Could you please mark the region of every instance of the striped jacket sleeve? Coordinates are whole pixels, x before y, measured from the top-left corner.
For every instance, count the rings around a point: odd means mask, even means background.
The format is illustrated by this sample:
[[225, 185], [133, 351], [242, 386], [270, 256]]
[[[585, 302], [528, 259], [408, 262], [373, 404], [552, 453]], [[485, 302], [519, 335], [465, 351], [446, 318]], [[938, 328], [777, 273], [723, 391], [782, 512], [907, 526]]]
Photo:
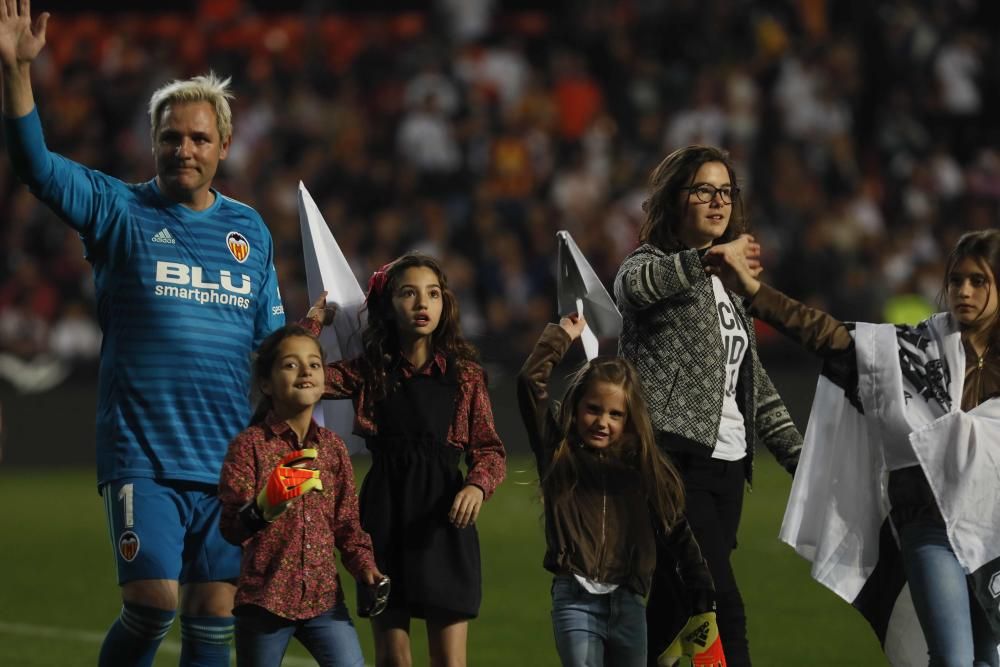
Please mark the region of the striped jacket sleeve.
[[755, 421], [758, 440], [763, 442], [777, 460], [789, 473], [794, 474], [797, 466], [802, 446], [802, 436], [792, 420], [788, 410], [759, 359], [754, 354], [754, 387], [756, 395], [756, 410]]
[[615, 297], [619, 307], [637, 310], [648, 308], [656, 303], [687, 291], [697, 282], [707, 278], [698, 250], [687, 250], [667, 255], [647, 244], [641, 247], [624, 261], [616, 277], [614, 287]]

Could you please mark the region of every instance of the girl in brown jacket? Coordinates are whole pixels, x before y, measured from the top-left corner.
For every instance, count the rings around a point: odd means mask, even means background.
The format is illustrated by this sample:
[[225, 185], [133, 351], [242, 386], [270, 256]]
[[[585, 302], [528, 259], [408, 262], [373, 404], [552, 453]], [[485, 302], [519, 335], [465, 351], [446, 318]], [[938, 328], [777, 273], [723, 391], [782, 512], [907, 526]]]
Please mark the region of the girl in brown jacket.
[[[602, 664], [645, 667], [648, 655], [680, 654], [680, 639], [664, 651], [677, 629], [657, 627], [648, 634], [644, 598], [653, 588], [649, 610], [653, 624], [659, 607], [688, 604], [694, 619], [689, 625], [709, 632], [707, 646], [722, 658], [714, 616], [714, 593], [710, 573], [683, 515], [683, 488], [677, 472], [655, 445], [651, 424], [634, 366], [622, 358], [599, 357], [584, 365], [572, 378], [561, 405], [555, 402], [550, 411], [547, 385], [552, 369], [585, 327], [584, 319], [573, 314], [546, 328], [518, 377], [519, 408], [535, 455], [545, 508], [546, 553], [543, 566], [553, 573], [553, 626], [558, 653], [564, 665]], [[678, 566], [661, 569], [681, 577], [690, 600], [658, 599], [653, 574], [658, 557], [671, 559]], [[683, 651], [689, 655], [696, 651], [690, 643]]]

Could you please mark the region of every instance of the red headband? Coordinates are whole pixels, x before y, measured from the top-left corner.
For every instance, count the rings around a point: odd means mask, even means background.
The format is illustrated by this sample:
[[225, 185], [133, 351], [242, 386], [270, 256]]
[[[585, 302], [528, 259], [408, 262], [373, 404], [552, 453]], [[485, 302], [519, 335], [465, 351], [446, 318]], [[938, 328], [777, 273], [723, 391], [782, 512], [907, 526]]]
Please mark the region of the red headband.
[[385, 289], [389, 281], [388, 270], [392, 263], [391, 262], [384, 265], [379, 269], [373, 273], [368, 282], [368, 288], [366, 296], [366, 300], [370, 300], [373, 296], [380, 297]]

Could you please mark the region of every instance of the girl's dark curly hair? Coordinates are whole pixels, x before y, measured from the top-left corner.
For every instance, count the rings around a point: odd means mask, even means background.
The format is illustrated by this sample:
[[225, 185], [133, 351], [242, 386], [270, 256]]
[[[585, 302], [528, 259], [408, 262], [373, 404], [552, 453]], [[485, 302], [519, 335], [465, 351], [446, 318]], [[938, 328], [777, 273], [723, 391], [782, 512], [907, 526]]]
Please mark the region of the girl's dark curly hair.
[[455, 361], [478, 362], [478, 352], [461, 334], [458, 305], [453, 293], [448, 288], [447, 279], [439, 263], [432, 257], [418, 253], [409, 253], [401, 256], [375, 274], [370, 284], [366, 301], [367, 325], [362, 333], [363, 359], [360, 369], [372, 400], [365, 403], [370, 408], [389, 393], [388, 372], [397, 361], [400, 353], [400, 341], [392, 303], [392, 298], [398, 288], [399, 280], [407, 269], [424, 267], [433, 271], [438, 278], [443, 300], [441, 317], [437, 327], [432, 334], [432, 350], [449, 356]]

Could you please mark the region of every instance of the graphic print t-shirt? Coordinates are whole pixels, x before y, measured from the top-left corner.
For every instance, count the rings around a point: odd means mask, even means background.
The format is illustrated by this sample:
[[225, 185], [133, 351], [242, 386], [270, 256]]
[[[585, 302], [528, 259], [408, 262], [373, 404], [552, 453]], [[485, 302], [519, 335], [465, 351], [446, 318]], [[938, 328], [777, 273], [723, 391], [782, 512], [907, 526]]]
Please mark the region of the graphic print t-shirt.
[[737, 313], [721, 281], [713, 275], [711, 279], [717, 307], [721, 336], [724, 348], [725, 370], [724, 392], [718, 438], [712, 457], [718, 459], [729, 461], [738, 461], [746, 456], [746, 437], [744, 421], [736, 400], [736, 393], [740, 367], [748, 346], [749, 338], [743, 322]]

